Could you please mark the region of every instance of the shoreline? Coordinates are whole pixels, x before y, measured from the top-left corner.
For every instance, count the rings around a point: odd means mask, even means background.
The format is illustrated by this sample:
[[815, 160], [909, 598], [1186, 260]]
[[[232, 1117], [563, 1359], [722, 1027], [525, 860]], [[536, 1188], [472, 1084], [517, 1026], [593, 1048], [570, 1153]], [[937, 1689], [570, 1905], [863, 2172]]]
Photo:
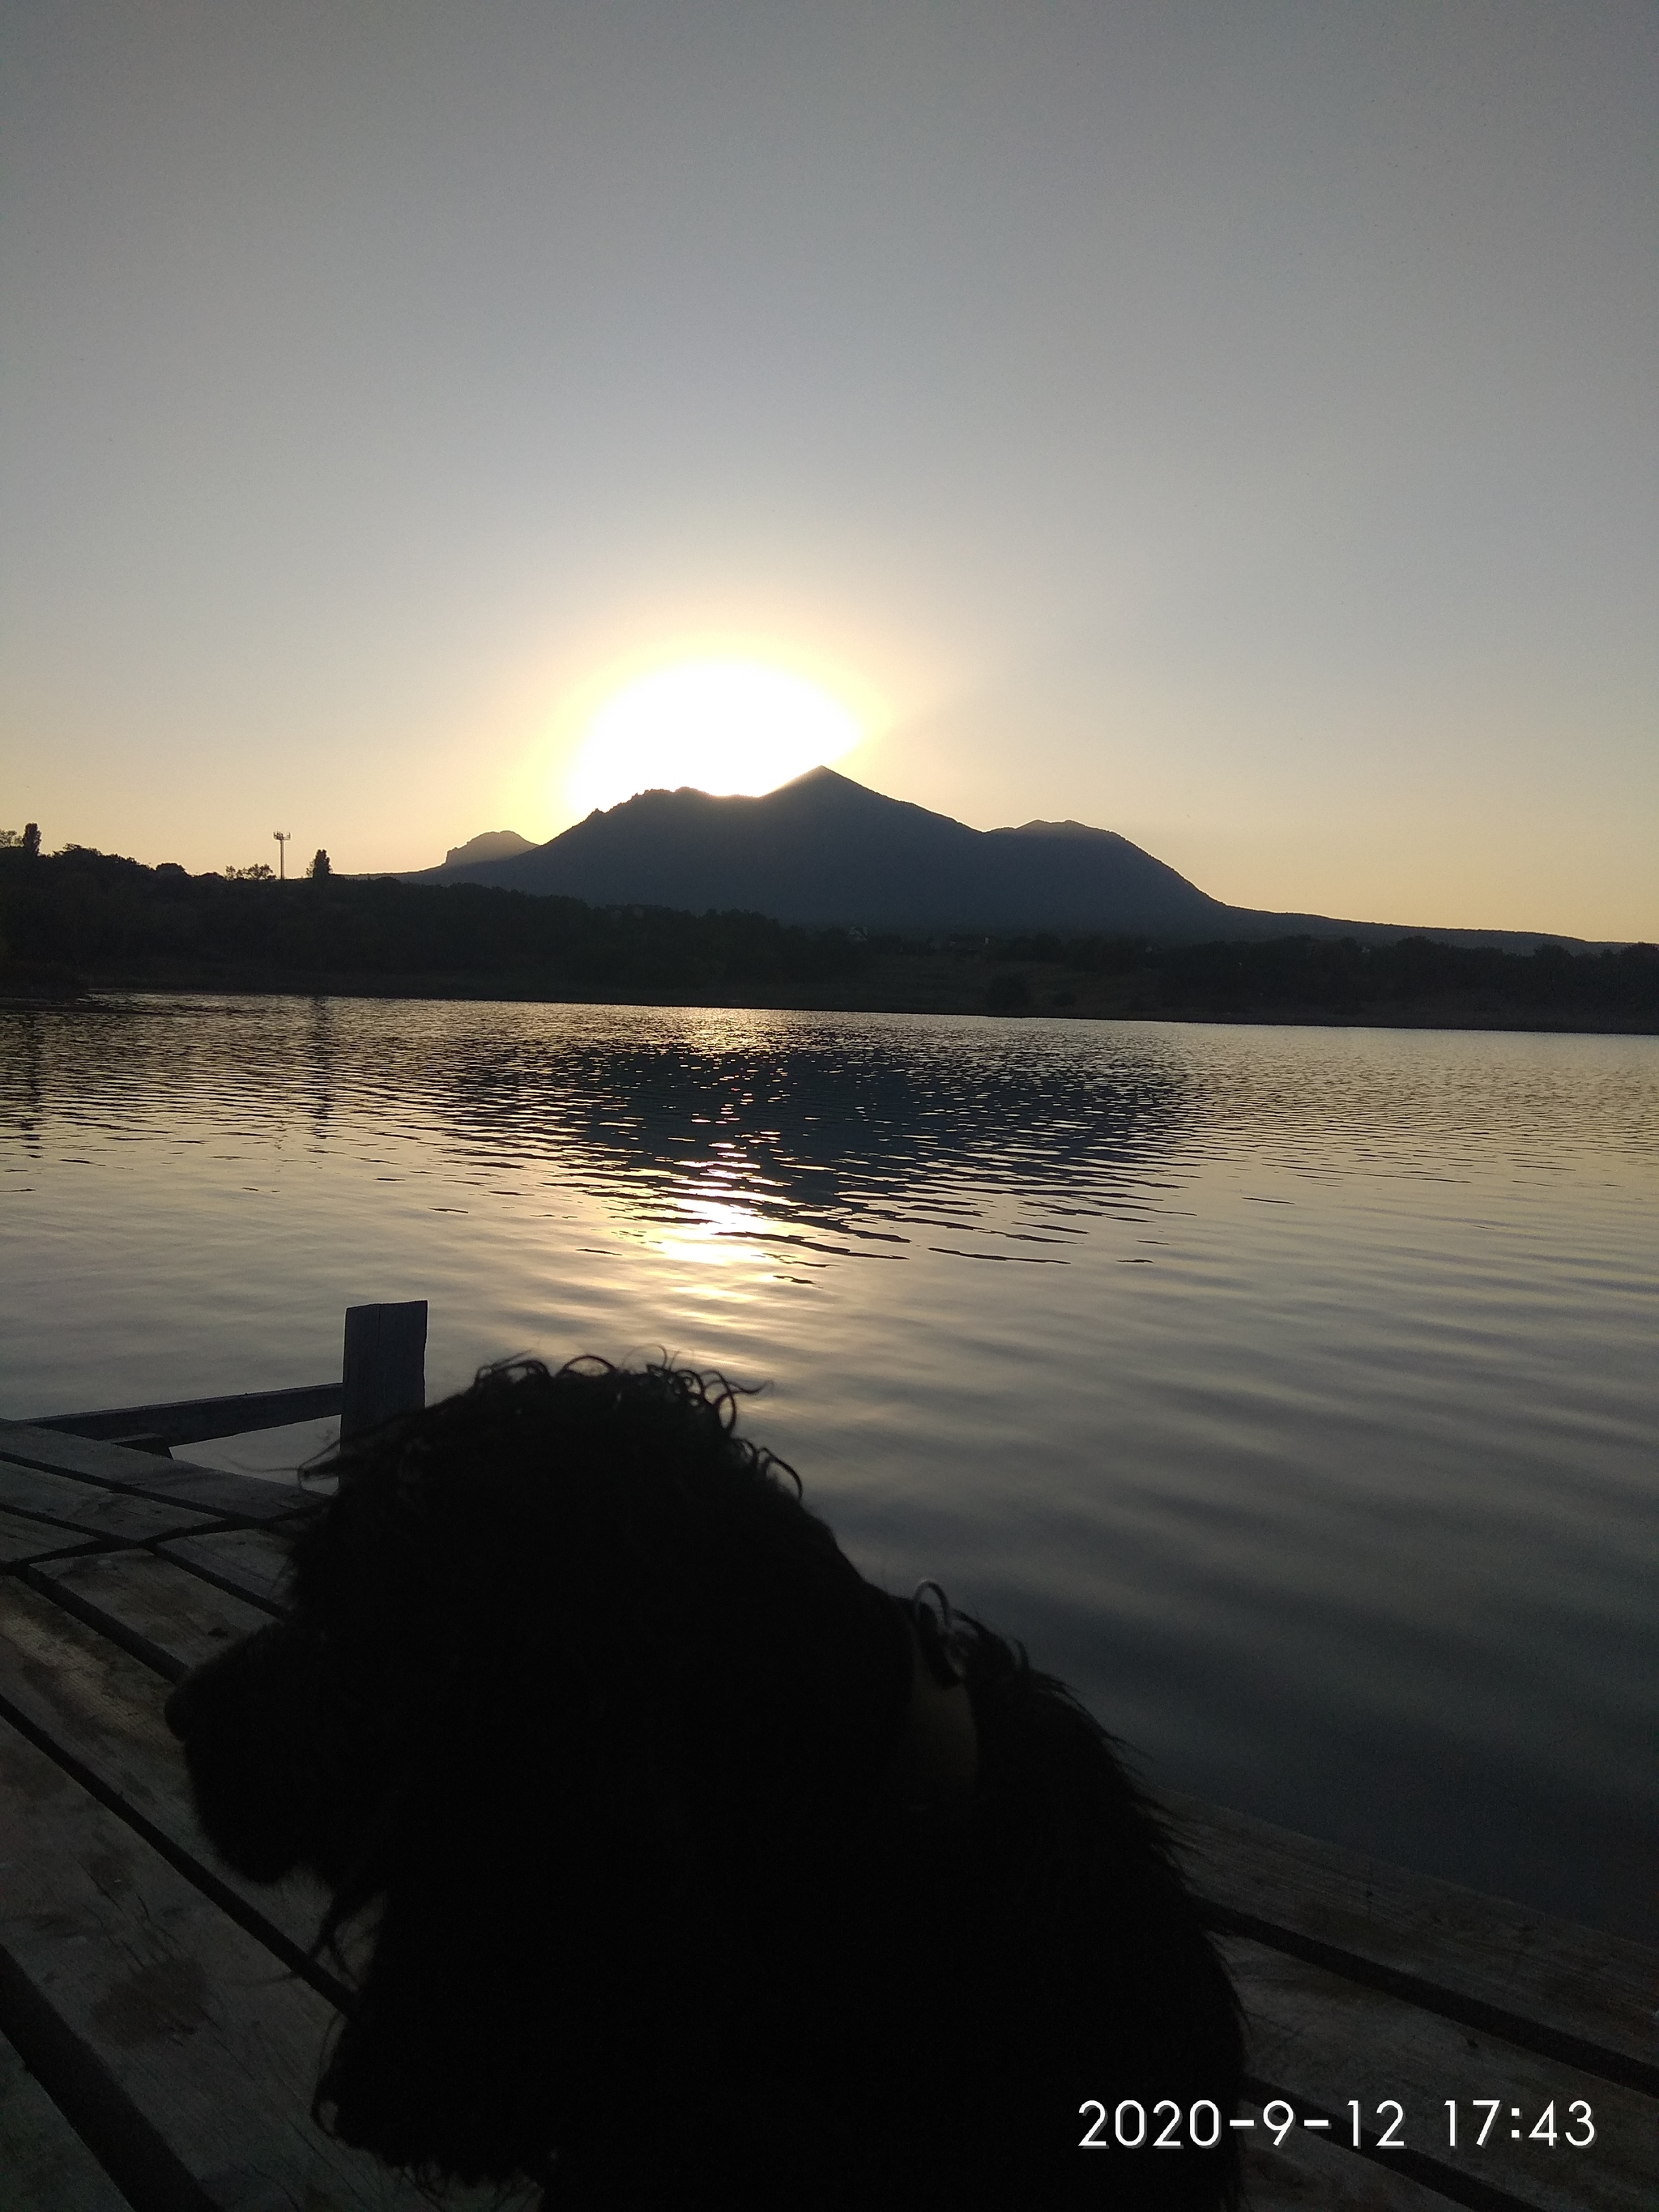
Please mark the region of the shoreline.
[[609, 907], [469, 885], [419, 886], [388, 879], [310, 879], [289, 884], [169, 873], [113, 856], [71, 849], [47, 859], [0, 853], [0, 1001], [54, 1004], [106, 991], [302, 995], [1017, 1018], [1601, 1034], [1659, 1034], [1659, 947], [1644, 943], [1575, 951], [1552, 942], [1522, 951], [1449, 945], [1416, 935], [1386, 940], [1309, 934], [1193, 940], [1147, 934], [960, 929], [921, 933], [788, 925], [757, 912]]
[[764, 1012], [977, 1016], [1021, 1020], [1577, 1035], [1659, 1036], [1659, 1020], [1564, 1008], [1518, 1006], [1477, 992], [1335, 1005], [1256, 999], [1157, 1003], [1128, 977], [1091, 978], [1050, 963], [902, 954], [876, 957], [854, 987], [779, 998], [758, 989], [671, 993], [583, 990], [528, 975], [275, 972], [264, 969], [196, 975], [107, 972], [21, 988], [0, 974], [0, 1012], [86, 1011], [116, 997], [284, 997], [711, 1010]]

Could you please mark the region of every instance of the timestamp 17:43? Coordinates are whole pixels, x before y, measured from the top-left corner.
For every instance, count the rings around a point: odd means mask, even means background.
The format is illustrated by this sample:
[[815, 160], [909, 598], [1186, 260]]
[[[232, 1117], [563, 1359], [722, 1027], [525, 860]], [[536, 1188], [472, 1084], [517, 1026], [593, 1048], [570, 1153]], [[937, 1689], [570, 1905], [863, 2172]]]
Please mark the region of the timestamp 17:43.
[[[1559, 2142], [1574, 2149], [1587, 2148], [1596, 2139], [1591, 2106], [1587, 2100], [1576, 2100], [1567, 2106], [1558, 2131], [1557, 2105], [1553, 2099], [1528, 2127], [1520, 2106], [1508, 2107], [1508, 2118], [1516, 2124], [1506, 2128], [1509, 2139], [1534, 2141], [1553, 2148]], [[1464, 2139], [1478, 2147], [1485, 2146], [1504, 2108], [1500, 2099], [1468, 2100], [1471, 2113], [1486, 2113], [1476, 2131], [1461, 2139], [1458, 2100], [1445, 2100], [1449, 2144], [1454, 2148]]]

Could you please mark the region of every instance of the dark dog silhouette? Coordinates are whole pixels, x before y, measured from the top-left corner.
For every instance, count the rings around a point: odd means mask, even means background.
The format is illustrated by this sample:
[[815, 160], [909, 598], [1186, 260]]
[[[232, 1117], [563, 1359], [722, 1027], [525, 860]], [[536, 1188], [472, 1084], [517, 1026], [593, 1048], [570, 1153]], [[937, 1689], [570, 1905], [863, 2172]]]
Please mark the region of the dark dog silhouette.
[[[309, 1867], [334, 1893], [318, 1942], [352, 1954], [356, 1997], [325, 2061], [314, 2109], [337, 2135], [421, 2176], [541, 2183], [546, 2211], [696, 2206], [1007, 2212], [1076, 2204], [1206, 2209], [1234, 2202], [1240, 2035], [1234, 1994], [1157, 1824], [1097, 1724], [1062, 1686], [979, 1624], [873, 1589], [800, 1502], [792, 1471], [736, 1433], [733, 1389], [667, 1365], [630, 1372], [588, 1359], [556, 1372], [520, 1363], [341, 1452], [337, 1486], [296, 1541], [289, 1614], [192, 1674], [167, 1701], [206, 1832], [232, 1865], [258, 1880]], [[1085, 2150], [1089, 2100], [1146, 2107], [1146, 2144]]]

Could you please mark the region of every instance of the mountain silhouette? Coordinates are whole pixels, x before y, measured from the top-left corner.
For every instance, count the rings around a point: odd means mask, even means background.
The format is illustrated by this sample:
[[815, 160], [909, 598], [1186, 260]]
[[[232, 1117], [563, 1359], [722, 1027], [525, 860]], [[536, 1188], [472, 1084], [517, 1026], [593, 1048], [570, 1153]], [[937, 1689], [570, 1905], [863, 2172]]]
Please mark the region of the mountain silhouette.
[[478, 863], [491, 862], [536, 849], [532, 841], [514, 831], [505, 830], [482, 833], [447, 853], [442, 870], [451, 872]]
[[[597, 811], [548, 842], [501, 859], [469, 860], [462, 847], [443, 867], [403, 873], [409, 883], [471, 883], [578, 898], [598, 906], [647, 905], [694, 912], [743, 909], [789, 922], [912, 933], [1057, 931], [1193, 940], [1258, 938], [1297, 933], [1388, 939], [1408, 933], [1404, 927], [1225, 906], [1121, 835], [1067, 820], [981, 831], [937, 812], [883, 795], [821, 767], [762, 797], [714, 797], [692, 788], [646, 791], [605, 811]], [[1445, 942], [1522, 947], [1577, 940], [1510, 932], [1414, 930]]]

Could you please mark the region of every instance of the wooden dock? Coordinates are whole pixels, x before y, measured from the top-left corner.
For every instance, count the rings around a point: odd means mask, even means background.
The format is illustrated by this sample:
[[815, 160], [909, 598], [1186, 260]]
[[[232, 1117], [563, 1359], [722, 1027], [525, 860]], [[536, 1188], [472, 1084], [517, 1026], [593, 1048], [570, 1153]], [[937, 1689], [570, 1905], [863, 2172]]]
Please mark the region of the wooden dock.
[[[180, 1753], [161, 1718], [166, 1692], [191, 1666], [280, 1613], [285, 1524], [302, 1502], [292, 1488], [172, 1460], [167, 1443], [288, 1419], [302, 1393], [198, 1410], [156, 1407], [0, 1426], [0, 2212], [389, 2212], [427, 2201], [368, 2159], [327, 2141], [308, 2118], [319, 2057], [343, 1991], [310, 1954], [321, 1893], [297, 1882], [267, 1887], [246, 1882], [216, 1860], [193, 1821]], [[1650, 2212], [1659, 2201], [1659, 1954], [1213, 1808], [1174, 1803], [1194, 1882], [1225, 1917], [1227, 1952], [1249, 2016], [1249, 2202], [1264, 2212], [1318, 2205], [1361, 2212], [1442, 2212], [1448, 2203], [1504, 2212]], [[1135, 2133], [1133, 2112], [1106, 2114], [1105, 2135]], [[535, 2202], [463, 2190], [453, 2203]], [[1109, 2159], [1158, 2154], [1109, 2148]]]

